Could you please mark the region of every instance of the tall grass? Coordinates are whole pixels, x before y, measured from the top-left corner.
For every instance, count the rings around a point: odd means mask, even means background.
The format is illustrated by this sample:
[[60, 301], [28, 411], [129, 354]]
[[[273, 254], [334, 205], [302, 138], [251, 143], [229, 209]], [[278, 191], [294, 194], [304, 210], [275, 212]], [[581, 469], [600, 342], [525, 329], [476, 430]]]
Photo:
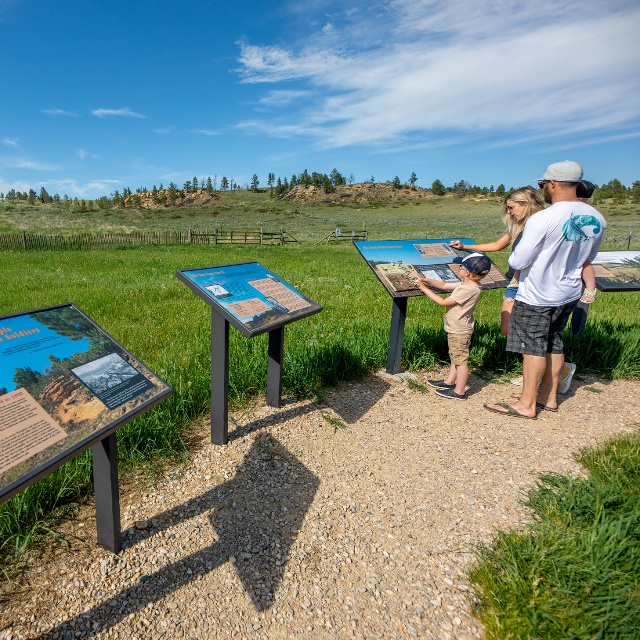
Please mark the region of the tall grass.
[[[283, 394], [307, 396], [317, 393], [321, 387], [361, 376], [386, 364], [392, 301], [354, 248], [347, 244], [339, 246], [237, 247], [178, 246], [92, 252], [52, 252], [4, 253], [0, 265], [0, 277], [4, 283], [0, 309], [1, 315], [72, 301], [175, 389], [172, 397], [118, 431], [119, 457], [125, 471], [184, 452], [181, 432], [190, 420], [210, 409], [211, 309], [174, 276], [176, 270], [258, 260], [324, 307], [322, 312], [285, 327]], [[586, 332], [580, 337], [567, 336], [567, 354], [583, 371], [591, 371], [605, 377], [640, 377], [638, 350], [640, 339], [637, 311], [640, 294], [600, 294], [591, 310]], [[71, 502], [86, 494], [90, 486], [89, 457], [73, 462], [0, 507], [0, 554], [14, 561], [25, 540], [33, 536], [55, 506]], [[447, 360], [446, 337], [442, 329], [442, 310], [423, 297], [409, 300], [402, 363], [410, 369], [426, 368]], [[505, 341], [498, 329], [502, 291], [483, 292], [476, 313], [477, 322], [470, 360], [477, 373], [511, 373], [520, 367], [518, 359], [505, 351]], [[251, 397], [265, 393], [267, 340], [265, 335], [250, 340], [230, 330], [230, 405], [238, 408]]]
[[640, 451], [640, 432], [633, 435], [612, 439], [602, 446], [582, 452], [577, 459], [591, 473], [587, 479], [575, 479], [559, 475], [542, 476], [536, 487], [529, 492], [525, 503], [532, 512], [533, 522], [524, 532], [499, 532], [491, 546], [479, 550], [477, 564], [470, 574], [480, 597], [478, 612], [486, 627], [488, 638], [621, 638], [640, 638]]

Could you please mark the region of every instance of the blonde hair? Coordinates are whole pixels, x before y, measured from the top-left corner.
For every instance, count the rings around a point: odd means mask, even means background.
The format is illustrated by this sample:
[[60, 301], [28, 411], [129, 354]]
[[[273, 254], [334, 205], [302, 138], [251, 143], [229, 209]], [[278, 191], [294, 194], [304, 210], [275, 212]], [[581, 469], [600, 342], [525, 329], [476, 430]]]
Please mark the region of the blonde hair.
[[[524, 227], [526, 220], [535, 213], [544, 209], [544, 200], [538, 191], [529, 186], [525, 186], [517, 189], [506, 196], [503, 203], [502, 214], [502, 219], [506, 226], [512, 242], [515, 240]], [[517, 220], [509, 214], [507, 207], [509, 201], [525, 204], [525, 214], [521, 220]]]

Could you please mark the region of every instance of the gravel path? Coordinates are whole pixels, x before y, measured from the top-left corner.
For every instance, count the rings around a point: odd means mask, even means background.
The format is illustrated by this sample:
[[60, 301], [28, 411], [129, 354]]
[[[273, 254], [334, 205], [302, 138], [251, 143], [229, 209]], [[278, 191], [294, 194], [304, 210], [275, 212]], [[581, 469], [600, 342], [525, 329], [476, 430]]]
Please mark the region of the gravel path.
[[70, 543], [69, 552], [58, 544], [31, 561], [29, 574], [1, 593], [0, 640], [23, 638], [251, 638], [483, 638], [483, 626], [472, 616], [473, 597], [465, 577], [475, 543], [489, 541], [494, 529], [517, 526], [525, 516], [517, 500], [541, 471], [580, 472], [571, 454], [615, 434], [633, 431], [640, 422], [640, 384], [631, 382], [576, 381], [557, 413], [541, 412], [537, 421], [508, 418], [483, 411], [482, 402], [507, 400], [514, 386], [472, 378], [470, 400], [458, 403], [419, 391], [404, 377], [379, 373], [327, 392], [323, 404], [290, 401], [277, 410], [257, 404], [251, 410], [232, 415], [231, 442], [223, 448], [207, 444], [207, 422], [198, 423], [188, 463], [169, 472], [154, 485], [122, 489], [123, 552], [116, 556], [95, 547], [95, 526], [91, 504], [60, 530]]

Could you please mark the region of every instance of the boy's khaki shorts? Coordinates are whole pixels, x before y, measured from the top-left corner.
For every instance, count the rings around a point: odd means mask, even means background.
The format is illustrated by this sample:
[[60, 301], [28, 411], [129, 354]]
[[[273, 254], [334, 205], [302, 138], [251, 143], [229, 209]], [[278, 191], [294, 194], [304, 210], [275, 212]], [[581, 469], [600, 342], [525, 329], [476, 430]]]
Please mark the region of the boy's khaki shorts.
[[470, 344], [472, 336], [472, 334], [448, 334], [448, 343], [450, 360], [453, 365], [464, 365], [468, 364]]

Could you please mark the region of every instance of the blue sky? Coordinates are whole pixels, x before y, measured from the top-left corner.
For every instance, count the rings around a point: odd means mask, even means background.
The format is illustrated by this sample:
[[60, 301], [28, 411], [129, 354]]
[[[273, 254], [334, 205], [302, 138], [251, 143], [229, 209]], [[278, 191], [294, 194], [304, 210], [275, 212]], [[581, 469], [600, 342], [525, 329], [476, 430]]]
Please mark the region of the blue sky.
[[540, 177], [547, 163], [570, 158], [583, 164], [586, 178], [601, 184], [616, 177], [628, 186], [640, 177], [640, 6], [637, 0], [542, 0], [531, 2], [510, 0], [270, 1], [205, 2], [48, 0], [0, 0], [0, 191], [45, 187], [51, 193], [90, 198], [120, 190], [210, 176], [233, 178], [242, 186], [255, 172], [264, 186], [269, 172], [288, 177], [305, 169], [328, 173], [334, 168], [358, 181], [418, 177], [418, 186], [428, 187], [438, 177], [446, 186], [462, 179], [481, 186], [520, 186]]

